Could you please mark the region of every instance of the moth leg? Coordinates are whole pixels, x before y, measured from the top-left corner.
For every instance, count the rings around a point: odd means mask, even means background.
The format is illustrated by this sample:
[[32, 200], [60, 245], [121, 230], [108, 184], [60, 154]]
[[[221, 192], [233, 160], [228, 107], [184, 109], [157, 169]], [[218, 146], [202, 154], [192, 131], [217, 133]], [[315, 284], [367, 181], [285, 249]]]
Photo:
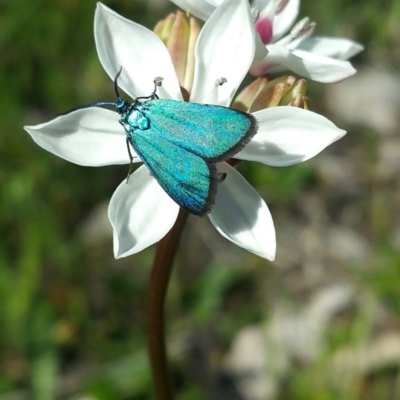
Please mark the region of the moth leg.
[[227, 176], [227, 173], [223, 172], [221, 173], [219, 172], [217, 176], [218, 176], [218, 182], [220, 183], [224, 182]]
[[137, 157], [133, 157], [130, 150], [130, 145], [129, 140], [130, 139], [126, 138], [127, 148], [130, 161], [128, 173], [126, 180], [126, 183], [128, 183], [130, 177], [133, 172], [133, 159]]

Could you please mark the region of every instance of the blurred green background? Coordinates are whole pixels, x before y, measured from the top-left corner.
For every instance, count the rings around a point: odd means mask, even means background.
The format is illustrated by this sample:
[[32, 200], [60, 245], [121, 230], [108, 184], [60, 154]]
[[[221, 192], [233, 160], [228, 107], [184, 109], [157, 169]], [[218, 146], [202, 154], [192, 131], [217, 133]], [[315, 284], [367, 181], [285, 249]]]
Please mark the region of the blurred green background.
[[[346, 137], [309, 162], [291, 168], [275, 169], [253, 163], [241, 163], [240, 170], [265, 198], [272, 212], [277, 230], [278, 250], [276, 263], [269, 263], [238, 248], [222, 239], [205, 219], [189, 218], [169, 290], [167, 309], [169, 347], [177, 399], [268, 400], [400, 399], [400, 179], [400, 112], [400, 1], [322, 0], [318, 2], [302, 0], [301, 12], [317, 22], [317, 35], [348, 37], [364, 44], [367, 50], [353, 61], [360, 74], [338, 85], [310, 84], [309, 94], [314, 109], [349, 131]], [[96, 55], [93, 33], [94, 0], [1, 0], [0, 5], [0, 232], [0, 400], [51, 399], [152, 399], [152, 388], [145, 348], [144, 303], [154, 248], [120, 261], [113, 260], [111, 231], [106, 218], [107, 201], [128, 170], [124, 167], [88, 168], [71, 165], [36, 146], [21, 126], [41, 123], [77, 105], [113, 98], [113, 88]], [[113, 0], [104, 3], [124, 16], [150, 28], [175, 7], [167, 1]]]

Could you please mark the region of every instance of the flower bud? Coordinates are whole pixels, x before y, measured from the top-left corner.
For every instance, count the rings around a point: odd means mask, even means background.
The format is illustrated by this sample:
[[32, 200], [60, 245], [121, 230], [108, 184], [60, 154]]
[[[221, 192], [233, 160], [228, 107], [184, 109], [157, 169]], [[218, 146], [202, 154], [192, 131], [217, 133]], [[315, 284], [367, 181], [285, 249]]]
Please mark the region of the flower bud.
[[192, 87], [194, 74], [194, 52], [195, 46], [200, 30], [200, 26], [197, 20], [193, 17], [189, 17], [181, 11], [168, 15], [165, 19], [158, 22], [153, 30], [166, 46], [170, 54], [184, 97], [188, 98]]
[[299, 79], [298, 81], [294, 82], [294, 83], [291, 88], [280, 101], [280, 105], [293, 105], [289, 103], [291, 103], [297, 100], [299, 95], [301, 98], [305, 97], [307, 90], [307, 81], [304, 79]]
[[258, 78], [239, 93], [233, 104], [233, 108], [248, 112], [253, 112], [268, 108], [279, 106], [286, 105], [309, 109], [310, 105], [309, 100], [305, 95], [307, 90], [307, 82], [303, 79], [297, 80], [291, 76], [284, 76], [271, 81], [264, 77]]
[[255, 80], [250, 84], [243, 89], [238, 95], [232, 105], [235, 109], [247, 112], [250, 108], [255, 99], [263, 89], [267, 86], [269, 79], [265, 77], [260, 77]]

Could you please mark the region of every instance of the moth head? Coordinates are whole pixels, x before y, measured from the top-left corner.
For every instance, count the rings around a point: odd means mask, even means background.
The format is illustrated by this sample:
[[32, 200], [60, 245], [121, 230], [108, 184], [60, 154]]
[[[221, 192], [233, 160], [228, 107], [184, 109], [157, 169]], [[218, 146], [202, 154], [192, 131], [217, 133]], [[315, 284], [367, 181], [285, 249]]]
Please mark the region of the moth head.
[[127, 101], [120, 97], [118, 97], [117, 101], [115, 104], [117, 111], [120, 115], [124, 114], [128, 109], [131, 104], [129, 101]]

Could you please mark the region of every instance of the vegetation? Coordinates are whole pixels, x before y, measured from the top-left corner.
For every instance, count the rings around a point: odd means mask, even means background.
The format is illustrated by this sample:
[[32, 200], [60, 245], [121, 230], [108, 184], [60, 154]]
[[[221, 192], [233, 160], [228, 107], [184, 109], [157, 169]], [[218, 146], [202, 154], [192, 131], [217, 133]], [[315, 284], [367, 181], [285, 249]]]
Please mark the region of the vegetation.
[[[127, 173], [127, 167], [86, 168], [73, 165], [40, 149], [21, 127], [40, 123], [77, 105], [114, 98], [112, 84], [98, 61], [93, 35], [94, 0], [17, 0], [0, 2], [0, 113], [0, 400], [16, 399], [152, 399], [151, 380], [146, 356], [144, 300], [154, 248], [120, 261], [113, 259], [111, 231], [105, 220], [107, 200]], [[265, 198], [275, 219], [279, 244], [276, 263], [270, 263], [237, 248], [220, 238], [206, 219], [189, 218], [170, 286], [167, 309], [169, 341], [177, 398], [188, 400], [213, 399], [245, 399], [237, 377], [229, 368], [227, 357], [237, 333], [247, 326], [260, 326], [267, 335], [276, 315], [284, 308], [289, 315], [303, 316], [317, 293], [334, 283], [347, 284], [355, 296], [328, 320], [320, 338], [321, 346], [314, 356], [289, 353], [289, 366], [273, 376], [276, 400], [386, 400], [400, 398], [398, 347], [388, 339], [400, 334], [400, 251], [398, 166], [393, 174], [380, 174], [384, 145], [399, 146], [399, 135], [386, 136], [369, 126], [360, 126], [337, 115], [324, 102], [330, 92], [321, 84], [310, 84], [310, 96], [313, 107], [349, 131], [348, 135], [316, 159], [298, 166], [280, 169], [249, 163], [240, 165], [240, 170]], [[355, 60], [356, 67], [379, 66], [398, 77], [400, 61], [400, 2], [393, 0], [375, 2], [337, 0], [303, 1], [301, 15], [308, 15], [317, 22], [318, 35], [349, 37], [364, 44], [367, 50]], [[151, 28], [174, 7], [165, 0], [166, 8], [155, 8], [151, 1], [113, 0], [105, 4], [127, 17]], [[381, 356], [373, 363], [334, 372], [341, 354], [356, 354], [352, 359], [363, 360], [374, 351]], [[377, 350], [380, 343], [393, 344], [386, 359]], [[383, 93], [373, 92], [368, 95], [377, 98]], [[276, 361], [267, 356], [268, 366]]]

